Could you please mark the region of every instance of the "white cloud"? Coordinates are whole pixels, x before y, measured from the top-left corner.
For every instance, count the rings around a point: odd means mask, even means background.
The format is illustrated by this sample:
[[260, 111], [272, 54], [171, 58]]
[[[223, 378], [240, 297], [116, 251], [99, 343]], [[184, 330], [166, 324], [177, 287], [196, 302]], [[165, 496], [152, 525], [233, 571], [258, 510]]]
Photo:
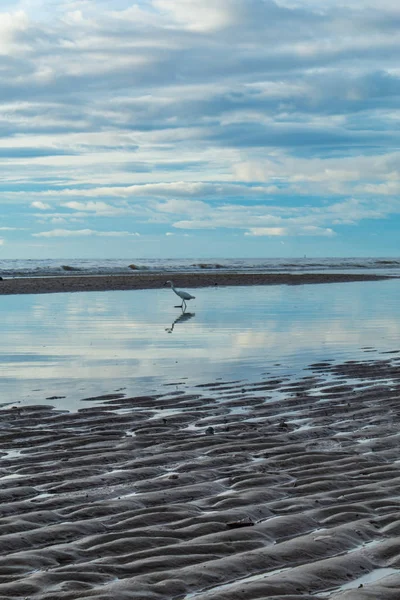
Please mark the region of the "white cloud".
[[8, 12], [0, 12], [0, 53], [6, 55], [11, 51], [19, 53], [21, 52], [21, 47], [17, 39], [18, 33], [26, 31], [29, 26], [29, 21], [28, 17], [24, 11], [20, 10], [12, 13]]
[[331, 237], [336, 235], [336, 232], [334, 231], [330, 228], [322, 228], [310, 225], [311, 226], [304, 226], [304, 227], [299, 233], [300, 235], [321, 236], [327, 237]]
[[399, 195], [400, 191], [400, 181], [389, 181], [384, 183], [371, 184], [365, 183], [367, 184], [357, 186], [357, 191], [363, 192], [368, 194], [390, 196], [395, 196]]
[[41, 210], [47, 210], [51, 208], [52, 207], [48, 204], [41, 201], [35, 201], [31, 203], [31, 207]]
[[[169, 206], [177, 206], [180, 201], [182, 206], [193, 198], [202, 198], [209, 199], [216, 198], [225, 199], [229, 197], [242, 197], [256, 198], [262, 196], [272, 196], [282, 191], [275, 185], [249, 185], [241, 183], [222, 182], [218, 183], [211, 183], [195, 181], [173, 181], [169, 182], [140, 184], [128, 186], [121, 186], [95, 187], [88, 189], [76, 189], [48, 190], [39, 194], [59, 198], [69, 197], [84, 198], [99, 198], [103, 197], [112, 198], [116, 197], [133, 200], [144, 198], [165, 199], [169, 201], [159, 207], [164, 207], [167, 213]], [[74, 210], [102, 212], [111, 211], [118, 211], [119, 209], [101, 201], [93, 201], [85, 202], [74, 200], [61, 204]]]
[[232, 21], [233, 16], [230, 9], [233, 3], [226, 0], [218, 0], [218, 3], [213, 0], [202, 0], [202, 3], [195, 0], [153, 0], [153, 5], [160, 10], [170, 14], [175, 21], [181, 24], [186, 29], [196, 32], [216, 31], [229, 25]]
[[[135, 4], [122, 0], [112, 3], [81, 0], [25, 0], [16, 4], [6, 3], [0, 16], [0, 53], [2, 57], [2, 100], [0, 108], [0, 174], [6, 190], [2, 194], [4, 224], [14, 225], [23, 215], [18, 202], [38, 210], [35, 216], [53, 230], [34, 234], [43, 237], [126, 236], [124, 218], [129, 216], [142, 223], [163, 225], [166, 230], [238, 230], [254, 237], [291, 235], [330, 236], [343, 225], [361, 225], [364, 219], [386, 219], [400, 214], [400, 134], [398, 104], [400, 93], [399, 33], [396, 27], [400, 14], [395, 0], [385, 0], [377, 7], [369, 0], [347, 0], [343, 2], [307, 0], [143, 0]], [[92, 222], [101, 216], [111, 232], [100, 232]]]
[[95, 213], [96, 215], [103, 216], [121, 215], [125, 214], [130, 211], [126, 207], [122, 208], [113, 206], [101, 201], [92, 201], [86, 202], [73, 201], [65, 203], [61, 205], [72, 210], [79, 211], [83, 213]]
[[284, 236], [288, 234], [287, 228], [279, 227], [262, 227], [258, 228], [257, 227], [253, 228], [250, 228], [250, 231], [245, 233], [245, 235], [260, 236]]
[[199, 201], [178, 199], [179, 200], [169, 200], [161, 204], [157, 204], [155, 208], [163, 213], [178, 214], [188, 214], [192, 215], [197, 214], [205, 214], [210, 211], [210, 207], [207, 203]]
[[246, 232], [245, 235], [270, 237], [271, 236], [315, 236], [332, 237], [337, 234], [330, 228], [322, 228], [314, 226], [304, 226], [298, 225], [297, 227], [292, 225], [291, 227], [287, 228], [276, 227], [274, 228], [250, 228], [249, 232]]
[[394, 151], [393, 153], [381, 154], [368, 156], [358, 155], [336, 158], [311, 158], [293, 157], [280, 153], [268, 159], [256, 161], [240, 162], [234, 166], [235, 176], [245, 181], [252, 182], [256, 179], [269, 182], [283, 180], [293, 183], [313, 183], [327, 185], [332, 185], [336, 183], [344, 184], [366, 182], [377, 179], [379, 180], [396, 179], [400, 180], [400, 153]]
[[351, 197], [345, 201], [318, 206], [307, 206], [303, 207], [293, 206], [267, 205], [223, 205], [208, 211], [206, 215], [194, 214], [188, 219], [174, 221], [173, 226], [178, 229], [195, 230], [220, 229], [235, 229], [244, 231], [248, 235], [257, 237], [266, 236], [294, 236], [305, 235], [315, 237], [334, 237], [337, 233], [333, 227], [338, 225], [358, 223], [364, 219], [381, 219], [396, 210], [400, 210], [400, 203], [396, 208], [388, 204], [381, 208], [378, 202], [376, 206], [372, 206]]
[[48, 238], [57, 237], [85, 237], [89, 236], [110, 237], [118, 237], [135, 236], [139, 236], [139, 233], [135, 233], [123, 231], [99, 231], [88, 229], [76, 230], [54, 229], [54, 230], [32, 234], [35, 237], [44, 237]]

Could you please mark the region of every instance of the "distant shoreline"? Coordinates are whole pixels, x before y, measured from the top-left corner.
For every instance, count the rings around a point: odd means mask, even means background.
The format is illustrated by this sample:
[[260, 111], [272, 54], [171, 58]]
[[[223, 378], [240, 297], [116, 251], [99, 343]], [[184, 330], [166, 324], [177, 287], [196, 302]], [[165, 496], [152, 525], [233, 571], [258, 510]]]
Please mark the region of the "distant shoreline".
[[273, 285], [293, 285], [372, 281], [392, 279], [398, 279], [398, 276], [365, 274], [327, 273], [304, 273], [300, 274], [278, 273], [265, 273], [219, 272], [193, 273], [172, 272], [154, 273], [134, 273], [127, 275], [71, 275], [47, 277], [15, 278], [4, 279], [0, 281], [0, 295], [75, 292], [152, 289], [159, 289], [164, 287], [166, 280], [172, 279], [177, 287], [194, 288], [220, 286]]

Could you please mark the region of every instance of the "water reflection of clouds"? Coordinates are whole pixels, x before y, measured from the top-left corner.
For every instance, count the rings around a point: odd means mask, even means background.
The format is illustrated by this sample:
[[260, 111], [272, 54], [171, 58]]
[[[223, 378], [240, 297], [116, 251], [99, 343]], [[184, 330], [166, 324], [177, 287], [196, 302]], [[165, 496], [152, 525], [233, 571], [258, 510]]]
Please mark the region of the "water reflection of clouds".
[[[180, 376], [194, 377], [199, 381], [221, 376], [228, 377], [230, 372], [245, 376], [249, 373], [249, 365], [260, 372], [269, 363], [290, 358], [293, 369], [303, 361], [354, 353], [364, 346], [377, 346], [392, 349], [399, 339], [400, 327], [398, 299], [399, 283], [376, 282], [358, 284], [262, 287], [256, 288], [222, 288], [214, 290], [211, 303], [208, 290], [199, 290], [194, 304], [195, 318], [184, 317], [171, 305], [170, 298], [163, 291], [115, 292], [14, 297], [14, 303], [1, 297], [3, 324], [0, 369], [2, 376], [14, 381], [15, 391], [23, 380], [84, 380], [90, 388], [90, 381], [106, 379], [116, 386], [119, 379], [160, 376], [165, 379]], [[166, 331], [174, 322], [173, 335], [167, 335]]]
[[[255, 332], [251, 330], [244, 331], [232, 337], [230, 346], [233, 354], [237, 356], [254, 352], [261, 349], [280, 353], [289, 348], [291, 353], [299, 353], [304, 351], [317, 350], [323, 345], [331, 347], [332, 351], [338, 350], [342, 347], [348, 350], [357, 350], [372, 343], [376, 344], [383, 340], [399, 338], [400, 334], [400, 328], [399, 323], [392, 319], [387, 318], [374, 323], [372, 327], [368, 327], [368, 323], [364, 323], [364, 328], [356, 331], [352, 329], [355, 325], [353, 320], [336, 324], [328, 329], [322, 319], [311, 324], [306, 329], [286, 322], [286, 328], [279, 331], [273, 329]], [[373, 331], [379, 331], [379, 335], [373, 337]]]

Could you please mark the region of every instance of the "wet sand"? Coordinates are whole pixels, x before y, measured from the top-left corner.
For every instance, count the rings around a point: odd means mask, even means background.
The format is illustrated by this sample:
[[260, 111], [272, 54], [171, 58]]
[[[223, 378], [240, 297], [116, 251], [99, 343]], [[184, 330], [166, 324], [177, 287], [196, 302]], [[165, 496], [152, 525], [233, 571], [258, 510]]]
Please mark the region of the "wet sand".
[[199, 386], [195, 395], [170, 385], [169, 394], [131, 398], [119, 394], [103, 399], [103, 406], [94, 406], [100, 399], [86, 399], [78, 413], [61, 412], [45, 406], [5, 407], [0, 413], [0, 531], [0, 598], [58, 600], [95, 598], [99, 600], [192, 600], [323, 600], [398, 600], [400, 596], [400, 360], [397, 352], [370, 361], [312, 364], [308, 376], [298, 380], [268, 379], [256, 384], [214, 382]]
[[320, 273], [291, 274], [285, 273], [266, 274], [221, 272], [174, 273], [134, 273], [127, 275], [97, 276], [68, 275], [57, 277], [13, 278], [0, 280], [0, 295], [68, 292], [147, 289], [162, 288], [168, 279], [172, 279], [177, 287], [191, 288], [217, 286], [268, 285], [291, 285], [364, 281], [378, 281], [395, 277], [370, 274]]

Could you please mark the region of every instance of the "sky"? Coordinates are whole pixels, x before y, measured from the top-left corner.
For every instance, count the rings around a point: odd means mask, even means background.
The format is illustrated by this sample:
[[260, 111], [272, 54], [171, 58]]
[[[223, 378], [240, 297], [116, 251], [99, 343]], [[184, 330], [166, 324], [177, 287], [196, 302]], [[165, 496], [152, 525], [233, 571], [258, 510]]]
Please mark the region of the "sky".
[[0, 258], [95, 258], [206, 257], [399, 256], [400, 221], [400, 4], [395, 0], [220, 0], [2, 0], [0, 7]]

